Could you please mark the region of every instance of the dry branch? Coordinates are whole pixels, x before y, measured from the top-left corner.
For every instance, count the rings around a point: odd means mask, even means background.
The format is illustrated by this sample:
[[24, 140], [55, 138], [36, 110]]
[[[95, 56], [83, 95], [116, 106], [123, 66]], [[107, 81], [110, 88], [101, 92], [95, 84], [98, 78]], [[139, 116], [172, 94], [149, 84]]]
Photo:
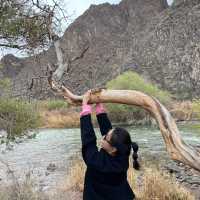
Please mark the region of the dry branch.
[[[106, 103], [117, 103], [124, 104], [133, 105], [141, 107], [151, 113], [151, 114], [156, 120], [161, 132], [163, 138], [166, 145], [166, 149], [173, 160], [179, 161], [199, 171], [200, 171], [200, 154], [199, 150], [185, 143], [182, 138], [175, 122], [168, 110], [156, 99], [141, 92], [133, 90], [117, 90], [97, 89], [93, 89], [89, 102], [91, 104], [99, 102]], [[53, 91], [62, 96], [70, 103], [76, 105], [81, 105], [83, 96], [79, 96], [74, 94], [64, 86], [61, 86], [54, 82], [50, 75], [49, 79], [49, 83]]]

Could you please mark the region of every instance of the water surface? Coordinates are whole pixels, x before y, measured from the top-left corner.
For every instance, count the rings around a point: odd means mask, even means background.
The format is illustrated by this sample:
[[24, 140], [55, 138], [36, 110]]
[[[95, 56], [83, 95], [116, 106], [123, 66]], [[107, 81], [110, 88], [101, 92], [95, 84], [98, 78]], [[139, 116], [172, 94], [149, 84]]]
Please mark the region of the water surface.
[[[36, 183], [38, 183], [38, 187], [44, 190], [55, 188], [57, 184], [65, 178], [71, 158], [81, 151], [80, 129], [40, 129], [35, 138], [27, 140], [19, 144], [14, 144], [13, 150], [5, 151], [4, 149], [4, 145], [0, 145], [0, 160], [8, 164], [10, 168], [18, 179], [23, 179], [26, 173], [30, 172]], [[145, 160], [164, 160], [168, 159], [168, 156], [160, 131], [154, 128], [128, 126], [130, 127], [126, 127], [131, 134], [132, 140], [137, 142], [140, 147], [140, 159]], [[186, 142], [193, 145], [200, 145], [200, 133], [195, 130], [189, 130], [184, 127], [180, 127], [181, 134]], [[0, 185], [11, 183], [11, 179], [8, 175], [8, 168], [0, 162]], [[49, 170], [47, 169], [50, 164], [56, 167], [55, 169]], [[101, 137], [98, 129], [95, 130], [99, 139]]]

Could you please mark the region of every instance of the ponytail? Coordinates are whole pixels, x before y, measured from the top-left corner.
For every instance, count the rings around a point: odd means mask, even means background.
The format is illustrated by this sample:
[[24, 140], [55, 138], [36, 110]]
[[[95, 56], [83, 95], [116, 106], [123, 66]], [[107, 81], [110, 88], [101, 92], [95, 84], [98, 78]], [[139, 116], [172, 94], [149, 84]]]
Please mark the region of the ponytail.
[[133, 151], [133, 156], [132, 154], [133, 160], [133, 168], [136, 168], [134, 169], [139, 170], [140, 169], [140, 165], [138, 161], [137, 162], [138, 156], [138, 154], [137, 154], [139, 147], [137, 143], [133, 142], [131, 144]]
[[118, 127], [116, 127], [112, 132], [112, 136], [110, 141], [112, 145], [112, 146], [116, 147], [117, 151], [120, 153], [125, 154], [123, 153], [130, 155], [130, 151], [132, 146], [133, 152], [133, 156], [132, 154], [133, 160], [133, 169], [134, 167], [137, 171], [138, 170], [140, 169], [140, 165], [138, 161], [137, 162], [138, 156], [138, 154], [137, 153], [139, 148], [137, 143], [131, 141], [131, 138], [129, 133], [126, 129]]

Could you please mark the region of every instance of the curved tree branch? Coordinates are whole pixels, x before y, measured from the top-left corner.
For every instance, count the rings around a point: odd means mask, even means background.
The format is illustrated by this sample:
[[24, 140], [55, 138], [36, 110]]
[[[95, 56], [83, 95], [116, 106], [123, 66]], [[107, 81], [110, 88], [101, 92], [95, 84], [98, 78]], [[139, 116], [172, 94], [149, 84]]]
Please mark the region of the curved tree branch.
[[[97, 89], [93, 89], [89, 103], [95, 103], [99, 102], [106, 103], [117, 103], [124, 104], [133, 105], [141, 107], [151, 113], [151, 114], [156, 120], [161, 132], [163, 138], [166, 145], [166, 149], [173, 160], [179, 161], [199, 171], [200, 171], [200, 150], [196, 149], [193, 147], [185, 143], [182, 138], [175, 122], [168, 110], [156, 99], [141, 92], [133, 90], [117, 90]], [[83, 96], [74, 95], [70, 90], [63, 86], [60, 86], [49, 77], [49, 82], [52, 90], [61, 95], [70, 103], [76, 105], [81, 105]]]

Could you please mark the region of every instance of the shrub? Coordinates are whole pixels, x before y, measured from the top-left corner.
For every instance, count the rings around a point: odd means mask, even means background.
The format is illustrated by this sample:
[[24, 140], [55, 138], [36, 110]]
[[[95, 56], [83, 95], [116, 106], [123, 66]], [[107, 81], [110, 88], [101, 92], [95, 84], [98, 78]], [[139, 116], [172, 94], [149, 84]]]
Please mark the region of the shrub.
[[179, 185], [176, 181], [174, 177], [170, 177], [169, 174], [159, 171], [155, 169], [146, 168], [144, 174], [142, 187], [140, 187], [136, 188], [138, 193], [137, 196], [138, 196], [137, 200], [148, 200], [152, 199], [167, 200], [194, 200], [195, 198], [185, 189]]
[[16, 137], [14, 136], [19, 136], [23, 134], [30, 129], [34, 129], [38, 127], [40, 124], [40, 119], [38, 111], [37, 106], [36, 104], [30, 103], [24, 101], [20, 101], [16, 99], [14, 99], [0, 98], [0, 127], [1, 127], [7, 131], [8, 135], [8, 139], [13, 139]]
[[193, 113], [197, 113], [196, 114], [200, 120], [200, 99], [196, 99], [198, 100], [193, 100], [192, 105], [192, 109]]
[[9, 78], [4, 78], [0, 80], [0, 96], [9, 96], [11, 88], [11, 82]]
[[64, 186], [66, 190], [75, 190], [81, 192], [83, 192], [84, 186], [84, 179], [86, 168], [86, 167], [83, 161], [78, 157], [73, 157], [70, 166], [71, 164], [70, 169], [68, 173], [67, 179]]
[[0, 82], [0, 89], [6, 89], [4, 88], [8, 89], [11, 85], [11, 82], [9, 78], [3, 78], [5, 79], [1, 79]]
[[35, 185], [36, 185], [32, 177], [31, 176], [31, 172], [28, 172], [23, 180], [24, 181], [19, 180], [15, 175], [14, 173], [6, 163], [6, 165], [10, 174], [12, 183], [7, 186], [2, 184], [1, 183], [0, 192], [0, 200], [48, 200], [47, 195], [43, 192], [37, 191]]
[[107, 83], [107, 87], [111, 89], [119, 89], [123, 90], [124, 89], [131, 90], [135, 90], [143, 92], [149, 95], [158, 98], [163, 104], [167, 103], [171, 101], [171, 95], [168, 91], [164, 91], [158, 88], [157, 86], [147, 82], [138, 74], [134, 72], [130, 71], [128, 71], [124, 73], [116, 77], [116, 78], [112, 80]]
[[[166, 91], [160, 90], [157, 86], [147, 82], [139, 75], [137, 73], [130, 71], [126, 71], [128, 72], [123, 73], [107, 83], [107, 88], [111, 89], [128, 90], [136, 90], [147, 94], [148, 95], [155, 97], [160, 100], [163, 104], [168, 104], [171, 100], [171, 95], [170, 93]], [[108, 108], [111, 113], [112, 114], [116, 116], [121, 117], [122, 121], [129, 119], [130, 119], [134, 114], [135, 118], [140, 119], [144, 118], [145, 114], [144, 111], [137, 107], [125, 105], [115, 104], [108, 104]]]
[[50, 111], [54, 110], [65, 109], [63, 108], [68, 108], [68, 103], [66, 101], [62, 100], [50, 100], [46, 101], [40, 102], [40, 107], [46, 109]]

